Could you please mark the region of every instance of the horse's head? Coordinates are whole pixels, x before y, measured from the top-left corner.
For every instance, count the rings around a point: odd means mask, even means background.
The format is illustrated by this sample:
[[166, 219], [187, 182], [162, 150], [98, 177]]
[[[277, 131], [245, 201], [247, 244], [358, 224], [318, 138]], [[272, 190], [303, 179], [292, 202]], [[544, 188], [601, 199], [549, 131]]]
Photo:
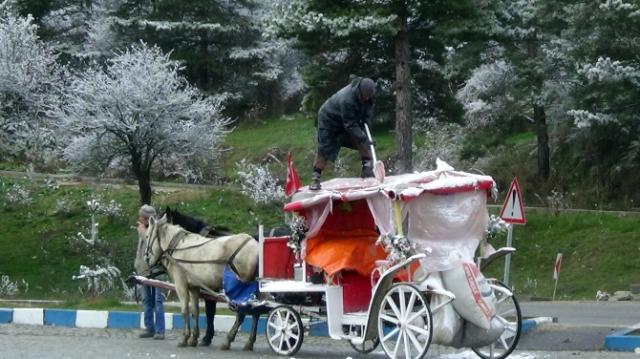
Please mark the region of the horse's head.
[[163, 253], [161, 245], [161, 240], [166, 230], [167, 218], [166, 212], [161, 218], [157, 219], [154, 217], [149, 217], [149, 226], [147, 229], [145, 236], [145, 260], [149, 266], [155, 266], [159, 261]]

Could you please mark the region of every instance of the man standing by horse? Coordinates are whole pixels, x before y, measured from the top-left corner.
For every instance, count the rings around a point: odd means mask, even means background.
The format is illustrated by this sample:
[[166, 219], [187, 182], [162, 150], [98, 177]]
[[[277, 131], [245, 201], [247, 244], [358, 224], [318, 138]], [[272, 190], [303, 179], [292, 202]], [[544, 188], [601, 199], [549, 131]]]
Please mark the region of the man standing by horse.
[[[165, 323], [163, 303], [163, 298], [161, 289], [146, 285], [142, 285], [142, 290], [145, 331], [140, 334], [140, 338], [153, 338], [157, 340], [164, 340], [165, 328]], [[145, 236], [149, 223], [149, 218], [156, 215], [156, 211], [154, 207], [145, 204], [139, 210], [139, 216], [137, 226], [137, 231], [139, 236], [137, 253], [134, 264], [135, 269], [138, 274], [145, 274], [152, 278], [151, 269], [146, 262], [144, 258], [144, 246]]]
[[312, 183], [309, 187], [310, 190], [321, 190], [321, 174], [326, 165], [326, 160], [335, 161], [342, 146], [358, 150], [362, 163], [361, 178], [373, 177], [373, 160], [370, 147], [372, 142], [365, 132], [364, 127], [371, 118], [376, 89], [376, 85], [374, 81], [368, 78], [361, 78], [357, 77], [351, 83], [340, 90], [323, 103], [318, 113], [317, 148], [316, 156], [313, 165]]

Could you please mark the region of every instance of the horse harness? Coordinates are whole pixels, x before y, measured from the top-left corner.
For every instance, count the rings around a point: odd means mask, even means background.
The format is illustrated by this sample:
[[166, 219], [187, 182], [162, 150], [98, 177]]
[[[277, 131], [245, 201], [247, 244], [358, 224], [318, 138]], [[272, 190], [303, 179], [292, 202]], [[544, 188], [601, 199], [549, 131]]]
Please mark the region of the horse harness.
[[[181, 230], [172, 237], [166, 250], [162, 248], [158, 233], [152, 240], [158, 240], [158, 244], [161, 251], [161, 254], [156, 262], [154, 266], [164, 257], [171, 261], [184, 270], [184, 269], [180, 263], [199, 264], [211, 264], [226, 265], [239, 277], [241, 277], [234, 263], [234, 259], [249, 241], [254, 239], [251, 237], [247, 237], [235, 251], [230, 255], [228, 259], [198, 260], [177, 259], [172, 256], [174, 252], [184, 250], [200, 247], [216, 239], [210, 237], [205, 241], [198, 244], [180, 248], [177, 248], [178, 243], [188, 235], [192, 233], [185, 230]], [[151, 240], [147, 246], [147, 255], [149, 254], [151, 246]], [[157, 226], [153, 229], [157, 232]]]

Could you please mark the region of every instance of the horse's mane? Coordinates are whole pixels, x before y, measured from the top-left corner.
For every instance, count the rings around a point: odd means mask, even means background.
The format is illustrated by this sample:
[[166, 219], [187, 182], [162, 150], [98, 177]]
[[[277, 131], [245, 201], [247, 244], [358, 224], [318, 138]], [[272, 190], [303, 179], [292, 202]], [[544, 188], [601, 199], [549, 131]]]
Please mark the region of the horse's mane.
[[177, 209], [171, 209], [168, 205], [165, 212], [168, 222], [179, 226], [190, 232], [200, 234], [202, 234], [203, 229], [208, 228], [206, 235], [214, 237], [229, 235], [230, 231], [227, 227], [219, 226], [213, 226], [202, 220], [179, 212]]

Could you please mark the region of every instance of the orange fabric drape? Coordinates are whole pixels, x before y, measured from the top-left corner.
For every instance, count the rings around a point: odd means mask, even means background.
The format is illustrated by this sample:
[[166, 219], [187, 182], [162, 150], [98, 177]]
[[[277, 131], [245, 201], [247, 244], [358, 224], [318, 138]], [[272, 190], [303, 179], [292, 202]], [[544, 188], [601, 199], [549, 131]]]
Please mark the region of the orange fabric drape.
[[375, 261], [381, 259], [386, 259], [386, 253], [382, 247], [375, 244], [378, 236], [375, 231], [369, 230], [354, 230], [347, 232], [342, 232], [322, 231], [316, 236], [307, 239], [306, 250], [306, 262], [311, 265], [321, 268], [329, 275], [333, 275], [342, 270], [352, 270], [356, 271], [360, 274], [368, 277], [375, 266]]

